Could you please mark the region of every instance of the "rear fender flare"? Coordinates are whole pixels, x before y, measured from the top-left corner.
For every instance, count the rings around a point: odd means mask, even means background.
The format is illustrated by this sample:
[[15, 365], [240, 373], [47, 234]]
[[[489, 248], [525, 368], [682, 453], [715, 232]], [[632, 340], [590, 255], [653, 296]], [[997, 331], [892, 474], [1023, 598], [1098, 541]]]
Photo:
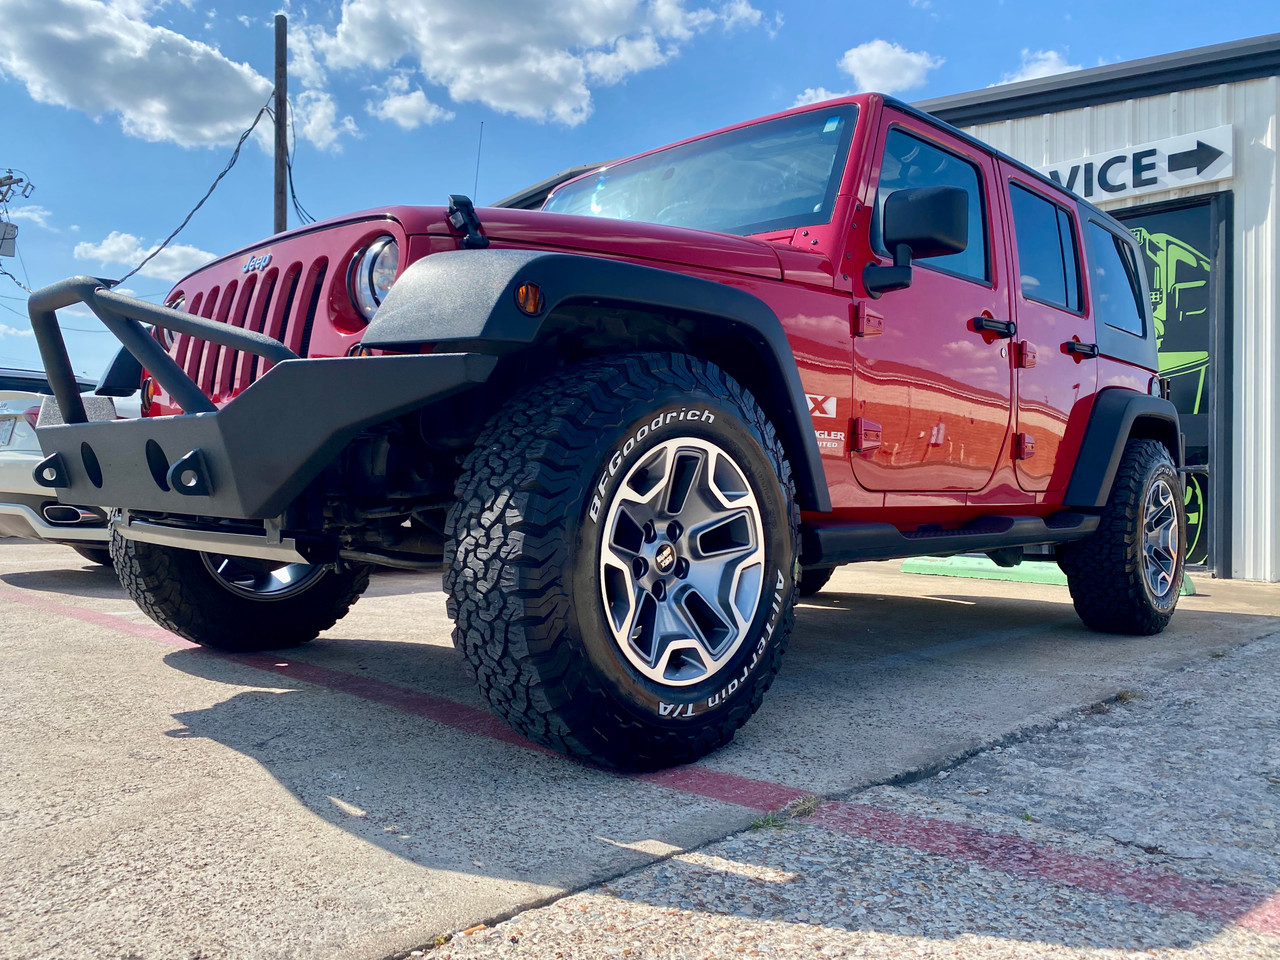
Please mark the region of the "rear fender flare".
[[1167, 447], [1176, 466], [1183, 467], [1182, 440], [1177, 410], [1170, 401], [1123, 388], [1104, 388], [1095, 400], [1076, 462], [1064, 496], [1064, 506], [1083, 508], [1105, 508], [1127, 441], [1136, 438], [1156, 439]]
[[[429, 342], [450, 349], [484, 349], [505, 354], [539, 342], [556, 326], [549, 319], [582, 313], [582, 307], [618, 308], [686, 319], [718, 336], [731, 336], [754, 354], [762, 373], [750, 387], [777, 427], [795, 474], [799, 505], [804, 509], [823, 513], [832, 509], [824, 471], [794, 355], [778, 317], [763, 301], [747, 292], [723, 284], [670, 271], [591, 256], [533, 251], [488, 249], [444, 252], [420, 259], [405, 270], [370, 323], [361, 343], [368, 347], [409, 351]], [[534, 317], [519, 309], [514, 292], [526, 281], [539, 285], [545, 307]], [[627, 347], [647, 348], [643, 341]]]

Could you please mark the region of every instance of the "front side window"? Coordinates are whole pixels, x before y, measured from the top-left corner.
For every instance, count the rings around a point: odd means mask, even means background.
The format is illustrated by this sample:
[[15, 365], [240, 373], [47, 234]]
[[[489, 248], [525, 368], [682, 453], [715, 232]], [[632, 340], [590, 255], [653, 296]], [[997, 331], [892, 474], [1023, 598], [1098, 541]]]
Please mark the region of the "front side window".
[[988, 280], [984, 203], [978, 168], [967, 160], [895, 128], [887, 134], [870, 236], [876, 250], [888, 256], [882, 238], [882, 219], [885, 201], [892, 192], [903, 188], [949, 186], [963, 188], [968, 194], [968, 245], [963, 252], [918, 261], [922, 265], [984, 282]]
[[1079, 310], [1076, 250], [1070, 219], [1066, 212], [1048, 200], [1016, 184], [1010, 184], [1010, 196], [1018, 255], [1021, 289], [1024, 297], [1073, 311]]
[[1093, 305], [1096, 319], [1114, 328], [1122, 330], [1140, 337], [1144, 335], [1144, 325], [1136, 266], [1131, 247], [1102, 226], [1090, 221], [1088, 225], [1091, 260], [1090, 268]]
[[789, 116], [706, 137], [608, 167], [597, 174], [564, 184], [549, 196], [542, 209], [546, 211], [695, 228], [742, 235], [829, 223], [857, 116], [857, 105], [845, 105]]

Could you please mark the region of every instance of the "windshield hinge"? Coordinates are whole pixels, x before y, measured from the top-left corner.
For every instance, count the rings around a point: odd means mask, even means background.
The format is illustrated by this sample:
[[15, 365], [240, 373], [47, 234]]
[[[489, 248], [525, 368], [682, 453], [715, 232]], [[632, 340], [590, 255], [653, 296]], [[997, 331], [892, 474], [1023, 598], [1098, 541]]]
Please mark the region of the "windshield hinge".
[[466, 249], [483, 249], [489, 246], [490, 240], [481, 234], [481, 224], [475, 210], [471, 199], [464, 195], [449, 195], [450, 204], [447, 213], [449, 223], [454, 229], [464, 232], [462, 247]]

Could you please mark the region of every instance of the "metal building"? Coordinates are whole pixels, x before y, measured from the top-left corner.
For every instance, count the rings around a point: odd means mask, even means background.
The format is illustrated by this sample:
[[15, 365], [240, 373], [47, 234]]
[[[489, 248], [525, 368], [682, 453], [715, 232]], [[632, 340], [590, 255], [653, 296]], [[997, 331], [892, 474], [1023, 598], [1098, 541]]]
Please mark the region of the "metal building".
[[1160, 347], [1161, 372], [1181, 413], [1187, 442], [1190, 559], [1222, 576], [1280, 582], [1280, 168], [1277, 114], [1280, 109], [1280, 33], [1251, 39], [1017, 83], [921, 102], [916, 105], [1036, 168], [1123, 220], [1134, 231], [1144, 250]]

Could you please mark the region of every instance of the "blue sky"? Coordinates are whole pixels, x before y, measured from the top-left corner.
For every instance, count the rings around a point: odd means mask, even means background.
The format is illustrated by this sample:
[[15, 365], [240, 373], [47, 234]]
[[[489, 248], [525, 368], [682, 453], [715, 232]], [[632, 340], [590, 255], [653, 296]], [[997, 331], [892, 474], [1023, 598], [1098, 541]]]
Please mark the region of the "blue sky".
[[[233, 0], [0, 0], [0, 168], [21, 171], [36, 187], [30, 198], [9, 203], [22, 257], [0, 263], [34, 288], [75, 273], [120, 277], [173, 229], [207, 189], [269, 93], [273, 51], [272, 14], [279, 10], [290, 17], [290, 90], [298, 132], [294, 175], [299, 199], [318, 218], [390, 203], [439, 203], [451, 192], [473, 193], [481, 122], [484, 136], [475, 200], [489, 203], [568, 166], [621, 156], [827, 95], [874, 88], [912, 100], [1280, 31], [1280, 8], [1272, 2], [1053, 3], [988, 0], [882, 0], [878, 3], [740, 0], [286, 0], [282, 7]], [[234, 169], [172, 247], [126, 285], [138, 295], [159, 301], [173, 280], [209, 257], [261, 239], [271, 230], [271, 165], [265, 118]], [[0, 366], [39, 366], [20, 288], [0, 275]], [[84, 315], [67, 318], [69, 346], [77, 369], [96, 376], [114, 342]]]

